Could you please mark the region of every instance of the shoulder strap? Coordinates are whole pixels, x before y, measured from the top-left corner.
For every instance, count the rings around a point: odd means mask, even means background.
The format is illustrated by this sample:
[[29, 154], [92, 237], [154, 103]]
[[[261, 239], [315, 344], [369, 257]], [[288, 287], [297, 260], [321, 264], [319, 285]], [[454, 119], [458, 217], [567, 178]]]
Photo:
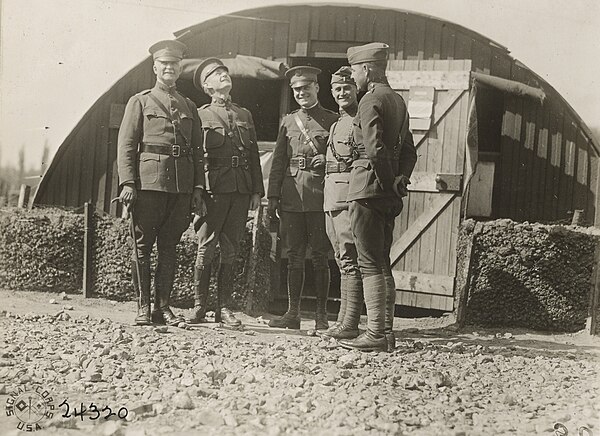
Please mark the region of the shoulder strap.
[[298, 127], [301, 131], [305, 138], [307, 142], [315, 154], [321, 154], [321, 153], [315, 145], [307, 130], [303, 124], [302, 121], [299, 116], [298, 113], [294, 113], [294, 119]]
[[[235, 127], [238, 134], [237, 139], [234, 132], [226, 121], [209, 105], [207, 108], [217, 119], [224, 129], [226, 134], [228, 135], [240, 151], [243, 151], [243, 147], [246, 145], [243, 143], [242, 136], [239, 131], [234, 119], [232, 119], [232, 122]], [[239, 141], [237, 140], [239, 137]]]

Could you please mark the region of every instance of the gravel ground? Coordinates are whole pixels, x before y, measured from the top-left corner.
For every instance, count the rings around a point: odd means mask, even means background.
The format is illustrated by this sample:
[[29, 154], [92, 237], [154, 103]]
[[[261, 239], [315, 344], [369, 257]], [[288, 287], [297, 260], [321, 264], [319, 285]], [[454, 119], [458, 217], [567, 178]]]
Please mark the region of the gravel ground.
[[[41, 422], [42, 429], [35, 434], [140, 435], [186, 434], [255, 435], [303, 434], [354, 435], [370, 434], [423, 435], [554, 434], [553, 425], [561, 421], [573, 435], [582, 424], [600, 433], [600, 340], [581, 334], [551, 335], [519, 330], [454, 330], [448, 317], [412, 320], [396, 319], [398, 349], [392, 354], [347, 352], [334, 342], [306, 335], [313, 322], [304, 318], [301, 333], [270, 329], [264, 323], [269, 316], [252, 318], [241, 315], [247, 327], [242, 331], [230, 331], [213, 324], [187, 329], [130, 326], [135, 304], [83, 299], [79, 297], [0, 291], [0, 382], [0, 400], [4, 407], [18, 389], [30, 391], [39, 386], [50, 393], [59, 413]], [[0, 434], [21, 434], [16, 417], [0, 414]], [[126, 418], [105, 419], [106, 411], [96, 421], [90, 403], [94, 403], [100, 412], [107, 405], [115, 413], [124, 406], [128, 412]], [[58, 407], [66, 399], [72, 416], [82, 403], [88, 410], [84, 416], [61, 417], [67, 406]]]

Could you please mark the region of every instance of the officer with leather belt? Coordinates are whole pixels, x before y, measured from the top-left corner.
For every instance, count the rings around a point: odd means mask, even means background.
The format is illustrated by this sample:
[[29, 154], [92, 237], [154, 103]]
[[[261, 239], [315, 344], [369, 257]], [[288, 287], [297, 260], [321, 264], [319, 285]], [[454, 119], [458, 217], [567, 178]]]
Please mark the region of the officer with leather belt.
[[[180, 64], [187, 46], [178, 41], [161, 41], [151, 46], [149, 50], [153, 57], [153, 70], [157, 77], [156, 85], [150, 90], [146, 90], [131, 97], [126, 106], [118, 137], [118, 172], [122, 191], [119, 197], [132, 213], [137, 250], [132, 267], [135, 287], [139, 293], [138, 312], [135, 323], [139, 325], [146, 325], [152, 322], [176, 325], [184, 321], [182, 317], [174, 315], [169, 305], [177, 265], [176, 246], [189, 224], [192, 208], [202, 216], [205, 210], [202, 194], [204, 183], [200, 121], [193, 102], [179, 93], [176, 88], [176, 83], [181, 71]], [[155, 279], [154, 310], [150, 313], [151, 273], [150, 256], [155, 242], [158, 252]]]
[[414, 146], [409, 151], [411, 142], [406, 140], [409, 116], [404, 100], [390, 87], [385, 74], [388, 54], [388, 45], [383, 43], [372, 43], [361, 46], [348, 48], [347, 56], [353, 71], [352, 76], [360, 90], [367, 91], [359, 103], [357, 115], [354, 119], [354, 139], [358, 157], [353, 161], [347, 198], [350, 203], [351, 226], [358, 253], [358, 262], [362, 274], [364, 297], [367, 310], [367, 331], [354, 339], [344, 339], [339, 342], [345, 347], [365, 351], [390, 351], [394, 346], [393, 323], [395, 292], [389, 257], [395, 219], [402, 209], [402, 198], [407, 192], [408, 179], [416, 161]]
[[211, 265], [218, 242], [220, 249], [220, 266], [217, 278], [217, 300], [216, 321], [232, 327], [238, 327], [242, 324], [230, 309], [233, 289], [233, 264], [245, 227], [249, 210], [257, 209], [264, 191], [256, 134], [252, 116], [248, 110], [232, 103], [230, 93], [233, 85], [227, 68], [220, 59], [210, 58], [203, 61], [195, 71], [194, 85], [211, 97], [211, 103], [201, 107], [198, 111], [202, 124], [206, 171], [207, 208], [208, 212], [206, 219], [194, 223], [199, 238], [194, 278], [195, 300], [193, 323], [204, 323], [211, 271]]
[[359, 333], [358, 328], [363, 301], [362, 281], [350, 221], [349, 204], [347, 200], [351, 166], [356, 154], [353, 133], [353, 120], [356, 114], [358, 105], [356, 84], [352, 78], [352, 69], [348, 66], [343, 66], [331, 76], [331, 92], [339, 108], [340, 118], [331, 127], [326, 156], [326, 170], [324, 190], [324, 210], [326, 214], [326, 230], [334, 251], [336, 262], [340, 271], [340, 280], [341, 302], [337, 322], [321, 335], [340, 339], [349, 339], [357, 337]]
[[288, 311], [281, 317], [270, 321], [268, 326], [295, 329], [300, 329], [300, 300], [304, 284], [304, 268], [307, 245], [311, 246], [314, 281], [317, 300], [315, 319], [316, 330], [324, 330], [328, 328], [326, 308], [330, 276], [327, 256], [329, 245], [325, 229], [325, 216], [323, 210], [323, 189], [325, 166], [325, 156], [329, 129], [339, 115], [322, 107], [318, 101], [318, 89], [317, 76], [321, 71], [317, 68], [309, 66], [298, 66], [288, 70], [285, 75], [289, 80], [296, 102], [300, 105], [300, 109], [283, 117], [274, 151], [268, 187], [268, 207], [270, 215], [274, 217], [279, 210], [281, 236], [288, 249]]

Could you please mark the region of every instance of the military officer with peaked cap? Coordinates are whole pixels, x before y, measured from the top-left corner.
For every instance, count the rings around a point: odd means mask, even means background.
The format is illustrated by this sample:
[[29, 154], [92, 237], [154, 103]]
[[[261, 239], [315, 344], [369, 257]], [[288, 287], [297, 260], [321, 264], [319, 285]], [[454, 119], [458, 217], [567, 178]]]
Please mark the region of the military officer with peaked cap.
[[349, 204], [347, 200], [351, 166], [356, 152], [353, 135], [353, 122], [358, 106], [356, 82], [352, 79], [352, 69], [348, 66], [343, 66], [331, 76], [331, 92], [339, 108], [340, 118], [331, 127], [326, 156], [324, 195], [324, 209], [326, 216], [326, 230], [334, 251], [336, 262], [340, 271], [340, 280], [341, 302], [337, 322], [321, 335], [340, 339], [350, 339], [358, 336], [358, 327], [363, 301], [362, 282], [355, 245], [350, 223]]
[[339, 341], [344, 347], [366, 351], [389, 351], [394, 348], [393, 322], [395, 299], [395, 288], [389, 258], [395, 219], [402, 209], [402, 197], [406, 195], [409, 178], [416, 161], [416, 155], [408, 127], [409, 116], [404, 100], [390, 87], [385, 74], [388, 55], [388, 45], [383, 43], [372, 43], [361, 46], [350, 47], [347, 52], [348, 59], [353, 71], [352, 76], [360, 90], [367, 91], [358, 105], [358, 111], [354, 121], [354, 141], [358, 157], [352, 163], [348, 193], [351, 226], [358, 253], [358, 261], [362, 276], [365, 303], [367, 310], [367, 331], [354, 339], [346, 339]]
[[280, 218], [280, 231], [288, 249], [288, 311], [281, 317], [270, 321], [269, 326], [274, 327], [300, 329], [299, 309], [305, 274], [304, 268], [307, 245], [311, 246], [314, 281], [317, 300], [315, 319], [316, 330], [324, 330], [328, 328], [326, 308], [330, 277], [327, 257], [329, 245], [325, 229], [325, 216], [323, 210], [323, 187], [326, 146], [329, 130], [338, 115], [322, 107], [318, 101], [318, 89], [317, 76], [321, 71], [317, 68], [309, 66], [296, 66], [286, 72], [296, 102], [300, 105], [300, 109], [283, 117], [274, 151], [268, 187], [268, 211], [273, 217], [279, 210]]
[[220, 247], [220, 266], [217, 278], [217, 302], [216, 321], [232, 327], [241, 327], [241, 321], [235, 317], [230, 308], [233, 288], [233, 262], [239, 250], [239, 244], [244, 231], [249, 209], [254, 210], [258, 208], [264, 189], [255, 129], [251, 113], [231, 101], [230, 92], [232, 88], [232, 81], [227, 67], [218, 58], [210, 58], [203, 61], [195, 70], [194, 85], [211, 97], [211, 103], [201, 107], [198, 111], [202, 123], [206, 170], [207, 207], [208, 213], [205, 220], [197, 222], [198, 246], [194, 277], [195, 301], [193, 323], [204, 322], [211, 271], [211, 265], [217, 243]]
[[[176, 246], [190, 222], [192, 208], [199, 214], [204, 214], [203, 196], [204, 180], [200, 123], [194, 103], [176, 90], [176, 83], [181, 71], [181, 63], [186, 47], [182, 42], [167, 40], [152, 45], [149, 50], [153, 58], [153, 70], [157, 78], [155, 87], [132, 96], [126, 106], [118, 137], [118, 172], [122, 191], [119, 198], [131, 210], [136, 240], [139, 277], [136, 273], [136, 264], [132, 266], [134, 285], [140, 294], [138, 312], [135, 322], [142, 325], [152, 322], [176, 325], [183, 321], [182, 317], [174, 315], [169, 306], [177, 265]], [[151, 268], [150, 259], [155, 242], [158, 250], [157, 263], [154, 279], [155, 287], [154, 310], [150, 313]]]

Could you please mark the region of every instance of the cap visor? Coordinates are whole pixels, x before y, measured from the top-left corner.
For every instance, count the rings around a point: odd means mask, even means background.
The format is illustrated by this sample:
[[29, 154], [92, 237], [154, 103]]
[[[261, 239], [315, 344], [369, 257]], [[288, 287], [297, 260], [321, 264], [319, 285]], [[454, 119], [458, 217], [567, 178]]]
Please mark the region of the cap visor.
[[177, 58], [179, 57], [164, 55], [166, 56], [159, 56], [155, 58], [155, 60], [172, 62], [179, 61], [181, 61], [181, 58]]

